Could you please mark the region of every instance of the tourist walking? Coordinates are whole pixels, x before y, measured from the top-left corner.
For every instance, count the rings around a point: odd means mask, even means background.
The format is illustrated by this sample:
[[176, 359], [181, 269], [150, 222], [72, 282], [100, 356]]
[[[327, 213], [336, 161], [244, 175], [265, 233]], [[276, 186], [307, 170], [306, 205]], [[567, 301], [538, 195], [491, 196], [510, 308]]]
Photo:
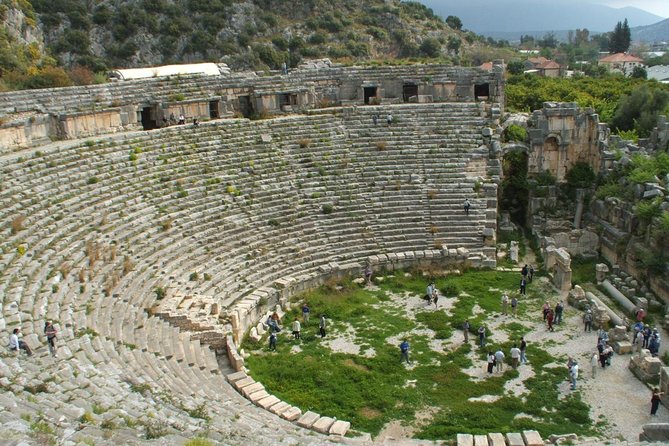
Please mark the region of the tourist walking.
[[434, 304], [436, 309], [437, 307], [438, 309], [438, 302], [439, 296], [438, 291], [436, 288], [433, 290], [432, 297], [432, 301]]
[[10, 350], [13, 350], [19, 352], [20, 350], [24, 350], [28, 356], [32, 356], [32, 351], [26, 342], [19, 338], [20, 334], [20, 328], [15, 328], [10, 336], [9, 345]]
[[525, 337], [521, 337], [520, 342], [520, 364], [524, 364], [528, 362], [526, 356], [527, 343], [524, 338]]
[[501, 346], [495, 353], [495, 355], [496, 371], [501, 372], [503, 372], [503, 367], [504, 363], [505, 355], [501, 349]]
[[554, 320], [554, 315], [553, 311], [549, 309], [546, 319], [547, 324], [548, 328], [549, 331], [553, 332], [554, 330], [553, 324]]
[[50, 354], [54, 357], [57, 357], [57, 348], [55, 343], [57, 334], [56, 329], [51, 321], [46, 321], [44, 328], [44, 332], [46, 336], [49, 350]]
[[512, 315], [515, 317], [517, 314], [518, 300], [516, 296], [514, 296], [511, 300]]
[[510, 355], [512, 363], [512, 367], [513, 369], [517, 369], [520, 363], [520, 357], [521, 353], [519, 348], [518, 348], [516, 344], [513, 344], [513, 346], [510, 351]]
[[468, 336], [470, 327], [470, 323], [466, 320], [463, 325], [463, 329], [464, 341], [466, 343], [468, 343]]
[[559, 301], [556, 305], [555, 309], [555, 313], [554, 322], [557, 326], [557, 324], [561, 324], [564, 308], [562, 301]]
[[533, 277], [535, 271], [534, 268], [530, 263], [528, 271], [528, 280], [531, 284]]
[[483, 325], [479, 327], [478, 331], [479, 343], [481, 348], [485, 347], [486, 330], [484, 326]]
[[529, 271], [528, 266], [526, 263], [522, 268], [521, 271], [521, 275], [525, 278], [527, 279]]
[[296, 317], [292, 324], [292, 333], [294, 337], [294, 339], [301, 339], [301, 334], [300, 336], [301, 329], [301, 325], [299, 321]]
[[310, 316], [310, 309], [307, 303], [304, 303], [302, 310], [303, 320], [305, 324], [305, 326], [308, 325], [309, 320]]
[[276, 344], [277, 338], [275, 333], [274, 332], [270, 332], [269, 341], [269, 350], [271, 351], [275, 351], [276, 349]]
[[465, 215], [469, 215], [469, 211], [471, 207], [471, 203], [468, 198], [466, 198], [463, 205]]
[[570, 369], [571, 386], [571, 390], [576, 390], [577, 381], [579, 370], [578, 362], [573, 360], [573, 364]]
[[376, 126], [378, 123], [379, 115], [375, 113], [372, 117], [373, 123]]
[[544, 323], [550, 310], [550, 306], [547, 300], [543, 305], [542, 308], [542, 312]]
[[365, 282], [366, 286], [371, 286], [372, 282], [371, 281], [373, 270], [371, 264], [368, 263], [365, 268], [363, 272], [364, 274]]
[[660, 396], [664, 394], [664, 392], [659, 392], [659, 389], [655, 388], [654, 387], [652, 391], [651, 402], [651, 410], [650, 414], [651, 416], [655, 416], [660, 404], [661, 400]]
[[401, 344], [400, 343], [401, 359], [400, 363], [404, 360], [407, 364], [411, 364], [409, 357], [409, 349], [410, 347], [408, 342], [405, 338]]
[[508, 311], [509, 299], [507, 292], [504, 292], [501, 299], [501, 311], [503, 315], [506, 315]]
[[520, 293], [521, 295], [525, 295], [526, 293], [526, 283], [527, 285], [526, 279], [525, 277], [521, 277], [520, 284]]
[[598, 361], [599, 357], [598, 352], [594, 352], [591, 357], [590, 360], [592, 378], [595, 379], [596, 375], [596, 371], [598, 367]]
[[390, 126], [391, 125], [393, 121], [393, 117], [391, 113], [388, 113], [386, 117], [386, 121], [388, 126]]
[[584, 315], [583, 317], [584, 327], [584, 331], [587, 332], [591, 332], [592, 326], [592, 322], [593, 318], [592, 317], [592, 313], [590, 309], [588, 309]]
[[490, 374], [494, 373], [493, 372], [494, 367], [496, 363], [495, 356], [490, 350], [487, 354], [487, 372]]
[[321, 338], [324, 338], [326, 334], [326, 320], [324, 314], [322, 314], [320, 318], [319, 325], [319, 332], [321, 336]]

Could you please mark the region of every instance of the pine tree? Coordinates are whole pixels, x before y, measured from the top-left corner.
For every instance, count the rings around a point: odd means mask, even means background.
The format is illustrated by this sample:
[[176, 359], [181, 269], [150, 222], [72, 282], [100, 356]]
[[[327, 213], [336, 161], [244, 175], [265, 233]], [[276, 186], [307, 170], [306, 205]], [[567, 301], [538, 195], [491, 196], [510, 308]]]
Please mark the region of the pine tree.
[[631, 43], [631, 32], [628, 23], [627, 19], [625, 19], [624, 22], [618, 22], [610, 36], [609, 45], [609, 53], [622, 53], [626, 52], [629, 48]]

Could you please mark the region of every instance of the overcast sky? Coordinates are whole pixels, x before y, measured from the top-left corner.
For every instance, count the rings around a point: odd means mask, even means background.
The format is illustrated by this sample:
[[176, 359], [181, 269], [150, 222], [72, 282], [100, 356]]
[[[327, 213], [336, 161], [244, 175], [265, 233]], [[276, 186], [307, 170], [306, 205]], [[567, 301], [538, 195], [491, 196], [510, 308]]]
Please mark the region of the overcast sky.
[[669, 0], [599, 0], [595, 2], [614, 7], [623, 7], [627, 6], [639, 8], [665, 18], [669, 18]]

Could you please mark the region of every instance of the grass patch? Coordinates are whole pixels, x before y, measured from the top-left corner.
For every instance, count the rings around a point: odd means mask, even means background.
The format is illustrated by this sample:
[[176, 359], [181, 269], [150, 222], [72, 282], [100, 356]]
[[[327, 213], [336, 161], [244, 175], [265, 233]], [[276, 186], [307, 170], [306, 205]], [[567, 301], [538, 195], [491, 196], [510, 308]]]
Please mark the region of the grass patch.
[[[474, 381], [463, 369], [482, 366], [485, 352], [472, 344], [454, 344], [450, 350], [436, 351], [431, 348], [431, 339], [423, 330], [432, 330], [435, 339], [449, 340], [467, 318], [471, 322], [472, 339], [477, 328], [499, 313], [501, 292], [517, 290], [518, 273], [490, 271], [474, 271], [431, 278], [431, 274], [415, 271], [387, 274], [376, 290], [365, 289], [351, 282], [330, 282], [316, 290], [296, 297], [297, 304], [283, 319], [286, 329], [280, 334], [276, 354], [266, 351], [267, 342], [245, 343], [244, 347], [252, 353], [246, 363], [253, 377], [264, 384], [269, 392], [301, 408], [351, 422], [354, 429], [376, 435], [388, 421], [398, 420], [408, 424], [415, 422], [416, 413], [431, 408], [437, 408], [432, 421], [418, 430], [416, 438], [432, 440], [452, 440], [458, 432], [481, 434], [491, 432], [515, 432], [534, 428], [544, 436], [561, 433], [595, 435], [587, 408], [577, 392], [565, 400], [558, 398], [558, 384], [565, 379], [564, 370], [544, 366], [556, 360], [543, 352], [542, 346], [530, 344], [527, 351], [536, 375], [525, 383], [530, 392], [520, 399], [504, 391], [504, 383], [519, 374], [509, 367], [503, 376], [497, 375]], [[486, 350], [500, 346], [507, 352], [513, 343], [530, 331], [523, 324], [523, 307], [539, 308], [550, 291], [533, 283], [521, 303], [520, 319], [502, 325], [495, 332], [505, 331], [509, 341], [499, 344], [500, 334], [488, 331]], [[414, 321], [408, 315], [402, 300], [420, 299], [430, 278], [434, 280], [437, 288], [460, 292], [458, 297], [441, 297], [440, 303], [449, 302], [453, 304], [448, 312], [435, 310], [434, 306], [416, 307]], [[290, 338], [290, 323], [301, 316], [301, 302], [309, 302], [313, 321], [302, 327], [302, 342]], [[333, 351], [327, 343], [331, 336], [347, 333], [360, 348], [360, 354]], [[413, 367], [405, 367], [400, 361], [399, 343], [404, 336], [408, 339]], [[320, 339], [316, 318], [324, 313], [329, 321], [327, 338]], [[485, 395], [496, 395], [501, 398], [493, 403], [469, 401]], [[515, 417], [522, 412], [529, 417]]]

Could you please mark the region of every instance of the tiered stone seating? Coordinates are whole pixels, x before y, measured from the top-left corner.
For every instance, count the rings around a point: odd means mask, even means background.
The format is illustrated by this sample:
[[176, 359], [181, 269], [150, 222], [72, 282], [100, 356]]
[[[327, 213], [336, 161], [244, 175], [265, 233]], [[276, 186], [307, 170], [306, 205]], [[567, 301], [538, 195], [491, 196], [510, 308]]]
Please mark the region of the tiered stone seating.
[[[217, 303], [221, 315], [253, 311], [259, 300], [278, 286], [293, 286], [332, 271], [359, 268], [370, 256], [385, 261], [440, 255], [442, 247], [454, 251], [464, 260], [483, 257], [483, 228], [495, 224], [496, 215], [489, 210], [490, 197], [478, 197], [474, 191], [475, 181], [486, 176], [481, 128], [486, 125], [476, 105], [462, 103], [331, 109], [321, 113], [262, 121], [229, 120], [67, 143], [55, 143], [34, 152], [2, 156], [0, 163], [2, 174], [0, 280], [0, 342], [6, 343], [10, 329], [20, 327], [31, 346], [41, 345], [44, 319], [53, 319], [59, 331], [59, 359], [51, 359], [43, 346], [34, 359], [0, 357], [0, 385], [17, 391], [2, 396], [14, 415], [2, 414], [3, 421], [25, 425], [42, 412], [46, 420], [65, 430], [95, 406], [118, 407], [144, 424], [158, 422], [176, 428], [167, 432], [194, 431], [202, 424], [187, 413], [204, 404], [213, 418], [209, 429], [224, 435], [258, 424], [254, 439], [307, 438], [295, 425], [266, 413], [280, 403], [261, 393], [257, 408], [237, 393], [223, 378], [233, 370], [219, 362], [206, 337], [180, 329], [150, 312], [156, 302], [155, 287], [169, 287], [173, 295], [198, 295]], [[318, 432], [345, 432], [344, 426], [323, 414], [309, 424]], [[57, 377], [31, 398], [16, 382], [39, 382], [52, 375]], [[373, 124], [372, 115], [391, 110], [396, 120], [391, 126]], [[461, 207], [465, 197], [473, 201], [471, 216], [465, 218]], [[122, 432], [133, 428], [119, 415], [112, 417]], [[319, 445], [331, 440], [318, 437]]]

